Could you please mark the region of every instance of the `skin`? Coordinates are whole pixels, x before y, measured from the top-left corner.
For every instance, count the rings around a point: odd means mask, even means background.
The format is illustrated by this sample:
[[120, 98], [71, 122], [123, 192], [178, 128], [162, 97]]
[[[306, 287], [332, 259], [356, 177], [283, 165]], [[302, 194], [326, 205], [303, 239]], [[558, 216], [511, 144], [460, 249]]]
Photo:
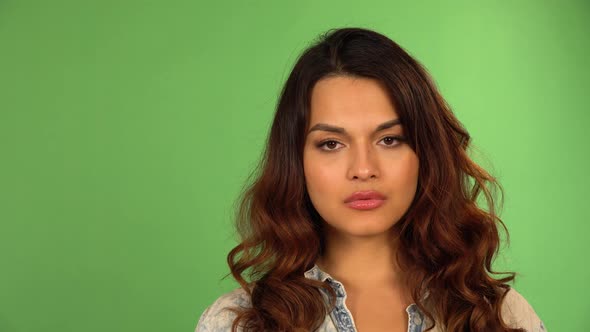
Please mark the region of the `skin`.
[[[320, 79], [314, 86], [311, 99], [311, 117], [305, 144], [303, 160], [306, 185], [312, 203], [324, 220], [326, 232], [326, 251], [315, 264], [343, 283], [348, 295], [346, 305], [352, 313], [358, 329], [364, 331], [391, 330], [392, 326], [407, 330], [407, 315], [404, 309], [413, 302], [403, 284], [403, 274], [396, 265], [394, 257], [397, 241], [391, 230], [410, 206], [417, 189], [419, 163], [417, 155], [404, 140], [404, 129], [402, 124], [374, 133], [375, 129], [382, 123], [399, 118], [385, 88], [377, 81], [372, 79], [338, 76]], [[355, 210], [345, 205], [344, 200], [355, 191], [376, 190], [386, 196], [384, 204], [373, 210]], [[321, 130], [308, 131], [319, 123], [345, 128], [348, 135]], [[401, 141], [391, 137], [402, 137]]]

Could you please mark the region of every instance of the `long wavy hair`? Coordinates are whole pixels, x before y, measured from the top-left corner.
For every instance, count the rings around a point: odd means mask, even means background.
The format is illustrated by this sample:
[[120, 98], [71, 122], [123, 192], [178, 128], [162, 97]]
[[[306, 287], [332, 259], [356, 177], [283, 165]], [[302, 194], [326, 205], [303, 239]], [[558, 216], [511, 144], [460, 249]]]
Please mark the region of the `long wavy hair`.
[[[375, 79], [384, 84], [407, 134], [408, 143], [420, 159], [418, 184], [415, 197], [405, 214], [393, 227], [399, 239], [399, 248], [396, 253], [398, 263], [406, 273], [413, 299], [421, 311], [445, 331], [525, 331], [508, 327], [501, 317], [501, 303], [510, 287], [507, 283], [515, 278], [516, 272], [494, 272], [491, 263], [500, 249], [499, 224], [508, 234], [508, 230], [497, 214], [497, 190], [503, 203], [503, 189], [494, 177], [472, 160], [468, 154], [471, 136], [454, 115], [425, 68], [396, 43], [385, 36], [372, 30], [353, 27], [329, 30], [318, 37], [299, 57], [282, 89], [268, 138], [259, 162], [248, 178], [235, 207], [236, 227], [241, 242], [229, 252], [227, 259], [232, 275], [250, 297], [252, 306], [248, 308], [230, 308], [237, 314], [231, 329], [235, 332], [239, 327], [246, 331], [315, 331], [334, 307], [336, 294], [328, 283], [305, 278], [304, 272], [312, 267], [324, 249], [324, 230], [321, 217], [312, 205], [306, 189], [302, 160], [305, 135], [310, 120], [310, 96], [315, 83], [323, 77], [342, 75]], [[487, 209], [479, 207], [477, 200], [484, 197]], [[494, 279], [491, 274], [508, 274], [505, 278]], [[322, 290], [328, 295], [326, 302]]]

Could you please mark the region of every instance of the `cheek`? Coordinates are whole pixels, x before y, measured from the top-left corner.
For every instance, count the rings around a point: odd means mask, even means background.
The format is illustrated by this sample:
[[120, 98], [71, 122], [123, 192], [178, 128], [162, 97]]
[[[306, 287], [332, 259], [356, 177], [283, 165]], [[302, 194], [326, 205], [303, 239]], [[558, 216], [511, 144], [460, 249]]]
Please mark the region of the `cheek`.
[[414, 155], [410, 154], [404, 162], [400, 164], [400, 166], [395, 168], [393, 172], [393, 178], [396, 184], [396, 188], [413, 195], [416, 189], [418, 178], [419, 163], [417, 157]]
[[331, 211], [333, 212], [338, 202], [338, 197], [342, 196], [341, 188], [345, 183], [342, 179], [342, 162], [337, 163], [328, 161], [325, 158], [320, 160], [319, 156], [312, 155], [309, 159], [304, 159], [304, 164], [305, 180], [308, 193], [313, 205], [323, 218], [330, 218]]
[[306, 183], [309, 190], [320, 193], [325, 193], [330, 192], [335, 190], [336, 188], [335, 184], [337, 183], [338, 171], [332, 166], [328, 166], [317, 163], [310, 162], [305, 164], [305, 173]]

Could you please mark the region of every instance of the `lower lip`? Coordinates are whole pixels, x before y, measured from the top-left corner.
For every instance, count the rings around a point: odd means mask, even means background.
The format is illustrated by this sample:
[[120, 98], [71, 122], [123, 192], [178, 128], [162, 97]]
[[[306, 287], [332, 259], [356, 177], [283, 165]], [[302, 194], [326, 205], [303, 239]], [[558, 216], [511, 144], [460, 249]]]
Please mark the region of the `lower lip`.
[[378, 199], [372, 199], [368, 200], [360, 200], [352, 201], [345, 204], [354, 209], [361, 210], [368, 210], [376, 208], [380, 206], [384, 203], [384, 200]]

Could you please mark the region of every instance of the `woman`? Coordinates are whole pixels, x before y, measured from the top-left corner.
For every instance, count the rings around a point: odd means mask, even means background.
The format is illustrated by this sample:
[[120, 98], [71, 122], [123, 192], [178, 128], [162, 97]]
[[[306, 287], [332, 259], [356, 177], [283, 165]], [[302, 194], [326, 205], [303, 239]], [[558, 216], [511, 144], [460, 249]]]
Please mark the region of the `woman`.
[[[221, 296], [201, 315], [195, 331], [545, 331], [543, 323], [526, 300], [507, 283], [516, 277], [513, 271], [503, 278], [493, 279], [492, 261], [499, 247], [498, 225], [505, 226], [496, 213], [493, 188], [502, 188], [493, 177], [469, 158], [470, 136], [442, 98], [426, 70], [397, 44], [382, 34], [362, 28], [344, 28], [327, 32], [299, 57], [282, 91], [264, 154], [253, 182], [244, 193], [238, 210], [237, 227], [243, 241], [228, 254], [228, 263], [232, 274], [242, 287]], [[488, 209], [479, 208], [476, 202], [481, 193], [486, 200]]]

